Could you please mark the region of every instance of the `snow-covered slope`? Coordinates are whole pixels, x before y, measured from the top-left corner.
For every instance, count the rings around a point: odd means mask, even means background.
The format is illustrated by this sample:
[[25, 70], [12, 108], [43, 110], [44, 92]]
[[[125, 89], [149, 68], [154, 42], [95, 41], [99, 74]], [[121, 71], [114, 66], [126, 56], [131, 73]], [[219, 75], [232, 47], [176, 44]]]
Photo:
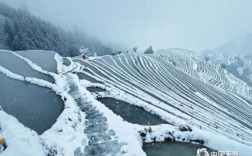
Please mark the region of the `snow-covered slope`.
[[[204, 82], [220, 89], [222, 89], [231, 93], [237, 94], [249, 100], [252, 100], [252, 87], [238, 77], [238, 75], [231, 71], [231, 66], [232, 66], [230, 62], [232, 57], [227, 57], [227, 55], [217, 52], [214, 56], [209, 52], [204, 53], [198, 52], [189, 51], [184, 49], [170, 49], [168, 50], [161, 50], [156, 53], [156, 55], [161, 57], [165, 59], [169, 63], [173, 64], [177, 68], [181, 70], [187, 74]], [[221, 66], [225, 57], [229, 61], [230, 65], [225, 69]], [[238, 63], [235, 65], [239, 66]], [[249, 66], [251, 64], [248, 62]]]
[[201, 50], [203, 51], [194, 52], [190, 52], [189, 55], [197, 58], [203, 61], [220, 66], [228, 71], [251, 86], [252, 86], [252, 56], [251, 54], [243, 55], [238, 55], [234, 53], [228, 52], [223, 52], [215, 50]]
[[[242, 99], [238, 94], [248, 97], [251, 95], [251, 89], [243, 82], [236, 78], [231, 74], [226, 73], [222, 69], [207, 63], [204, 68], [201, 68], [202, 61], [191, 61], [187, 62], [188, 58], [181, 55], [180, 60], [187, 65], [180, 69], [180, 65], [175, 65], [166, 58], [164, 59], [159, 56], [147, 55], [120, 55], [115, 57], [107, 56], [87, 61], [89, 62], [79, 61], [85, 68], [87, 74], [91, 76], [100, 78], [104, 82], [108, 83], [120, 89], [133, 96], [145, 101], [148, 105], [154, 106], [156, 110], [161, 111], [165, 114], [164, 117], [171, 123], [177, 125], [181, 123], [189, 123], [195, 127], [207, 131], [219, 134], [235, 140], [241, 142], [251, 145], [251, 115], [252, 108], [251, 104]], [[205, 72], [197, 73], [198, 68]], [[170, 54], [168, 58], [175, 59]]]
[[[142, 141], [138, 131], [147, 129], [150, 125], [131, 124], [116, 114], [97, 99], [103, 97], [112, 97], [143, 108], [147, 111], [157, 115], [170, 124], [151, 125], [153, 131], [147, 134], [145, 142], [153, 142], [155, 137], [157, 142], [169, 139], [181, 142], [189, 142], [200, 143], [210, 148], [217, 150], [239, 151], [241, 155], [249, 156], [252, 152], [252, 105], [241, 97], [249, 98], [251, 94], [250, 87], [243, 82], [221, 68], [186, 56], [167, 51], [161, 51], [156, 55], [127, 54], [98, 57], [87, 60], [83, 60], [75, 58], [63, 58], [56, 54], [54, 58], [57, 64], [56, 70], [44, 66], [36, 58], [25, 56], [24, 54], [5, 51], [23, 60], [36, 72], [52, 77], [54, 81], [50, 81], [44, 76], [31, 74], [24, 77], [22, 71], [16, 71], [0, 63], [0, 72], [5, 74], [8, 78], [49, 88], [61, 97], [66, 106], [52, 127], [40, 135], [23, 126], [13, 117], [6, 114], [4, 110], [0, 110], [0, 122], [1, 128], [0, 135], [6, 138], [9, 147], [1, 155], [14, 155], [18, 153], [23, 153], [28, 156], [39, 155], [73, 155], [77, 156], [86, 155], [146, 155], [141, 147]], [[92, 93], [87, 90], [88, 87], [99, 87], [106, 91]], [[191, 127], [193, 131], [181, 131], [179, 126], [187, 124]], [[13, 123], [17, 128], [12, 128], [9, 122]], [[64, 66], [64, 59], [69, 61]], [[23, 145], [31, 147], [23, 149]], [[23, 138], [14, 140], [11, 138]], [[15, 131], [20, 128], [20, 132]]]

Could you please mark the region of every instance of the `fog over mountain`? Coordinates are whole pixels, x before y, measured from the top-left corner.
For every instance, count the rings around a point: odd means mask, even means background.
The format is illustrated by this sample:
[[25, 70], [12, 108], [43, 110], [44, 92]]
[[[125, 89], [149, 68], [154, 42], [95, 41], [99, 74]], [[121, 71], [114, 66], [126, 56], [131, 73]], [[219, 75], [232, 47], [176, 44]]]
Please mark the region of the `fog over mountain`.
[[223, 44], [216, 48], [216, 50], [223, 52], [226, 52], [245, 55], [250, 55], [251, 57], [252, 53], [252, 33], [245, 35], [241, 37], [230, 41]]
[[134, 0], [121, 1], [115, 0], [73, 0], [52, 0], [1, 0], [11, 6], [18, 7], [25, 5], [35, 15], [48, 20], [59, 25], [64, 28], [69, 29], [75, 25], [92, 35], [107, 42], [123, 45], [131, 49], [134, 46], [138, 46], [139, 50], [143, 51], [152, 44], [153, 49], [178, 47], [193, 50], [197, 50], [213, 48], [217, 47], [228, 41], [235, 39], [252, 32], [252, 22], [250, 19], [252, 12], [251, 7], [252, 1], [244, 0], [234, 1], [224, 0], [220, 1], [216, 0], [209, 1], [191, 0], [176, 1], [166, 0], [153, 1], [147, 0], [136, 1]]

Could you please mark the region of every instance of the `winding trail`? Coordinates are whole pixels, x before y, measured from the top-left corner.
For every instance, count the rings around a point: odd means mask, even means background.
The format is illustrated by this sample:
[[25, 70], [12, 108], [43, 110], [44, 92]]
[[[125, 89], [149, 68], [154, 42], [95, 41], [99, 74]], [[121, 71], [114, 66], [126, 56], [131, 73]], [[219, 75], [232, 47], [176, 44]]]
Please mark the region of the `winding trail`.
[[117, 140], [116, 133], [112, 130], [108, 130], [107, 118], [93, 106], [92, 106], [91, 102], [87, 101], [87, 100], [84, 95], [80, 92], [78, 84], [74, 81], [71, 74], [67, 74], [67, 80], [70, 88], [69, 93], [74, 99], [79, 107], [80, 107], [81, 111], [85, 112], [86, 116], [86, 122], [85, 120], [86, 128], [84, 131], [85, 135], [87, 135], [87, 136], [89, 140], [88, 144], [85, 148], [83, 153], [79, 147], [75, 151], [75, 156], [95, 156], [100, 155], [98, 156], [113, 155], [117, 155], [120, 151], [122, 144]]

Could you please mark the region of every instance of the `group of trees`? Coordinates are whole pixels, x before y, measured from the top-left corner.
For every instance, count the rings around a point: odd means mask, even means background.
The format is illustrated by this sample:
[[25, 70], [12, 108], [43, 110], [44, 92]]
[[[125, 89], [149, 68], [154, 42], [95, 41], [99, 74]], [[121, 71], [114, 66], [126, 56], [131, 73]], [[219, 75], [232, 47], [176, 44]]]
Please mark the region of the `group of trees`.
[[63, 29], [32, 15], [26, 8], [15, 9], [8, 6], [3, 3], [0, 3], [0, 15], [4, 17], [4, 20], [2, 32], [4, 40], [0, 42], [4, 42], [5, 46], [14, 51], [25, 50], [49, 50], [57, 52], [61, 55], [66, 56], [75, 56], [80, 54], [80, 47], [84, 46], [89, 49], [89, 51], [97, 54], [98, 55], [112, 54], [112, 48], [108, 46], [105, 46], [102, 42], [97, 39], [91, 38], [86, 35], [76, 28], [69, 32], [64, 31]]
[[[144, 54], [153, 54], [154, 52], [151, 45], [150, 47], [149, 45], [149, 49], [148, 47], [144, 52]], [[131, 50], [133, 50], [133, 52], [137, 53], [137, 47], [135, 47]]]
[[[74, 56], [79, 55], [84, 49], [90, 53], [87, 55], [92, 55], [94, 54], [99, 56], [104, 55], [110, 54], [114, 54], [113, 49], [109, 46], [104, 45], [100, 40], [91, 37], [81, 31], [76, 27], [71, 31], [67, 32], [60, 27], [55, 26], [49, 22], [36, 17], [29, 12], [25, 7], [17, 9], [12, 8], [3, 3], [0, 3], [0, 49], [6, 49], [14, 51], [27, 50], [47, 50], [54, 51], [58, 53], [63, 56]], [[143, 53], [148, 54], [154, 53], [151, 46]], [[132, 51], [137, 52], [137, 47], [134, 47]]]
[[144, 54], [153, 54], [154, 52], [151, 45], [150, 47], [149, 45], [149, 49], [148, 47], [144, 52]]

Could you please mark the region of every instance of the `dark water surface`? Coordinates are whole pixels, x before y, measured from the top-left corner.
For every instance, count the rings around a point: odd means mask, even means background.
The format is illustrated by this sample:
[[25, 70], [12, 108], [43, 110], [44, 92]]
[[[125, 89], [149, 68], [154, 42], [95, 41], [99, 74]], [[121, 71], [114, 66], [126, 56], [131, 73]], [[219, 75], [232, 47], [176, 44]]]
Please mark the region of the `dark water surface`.
[[18, 51], [14, 53], [16, 53], [30, 60], [39, 66], [43, 69], [47, 71], [56, 73], [57, 71], [57, 66], [56, 62], [54, 58], [55, 54], [54, 52], [46, 51]]
[[6, 76], [0, 72], [0, 105], [4, 111], [11, 115], [15, 117], [22, 123], [26, 126], [34, 130], [40, 134], [51, 127], [55, 122], [58, 117], [64, 109], [64, 104], [60, 97], [50, 90], [50, 89], [25, 82], [11, 79]]
[[98, 98], [97, 100], [104, 104], [107, 107], [112, 110], [115, 114], [119, 115], [125, 120], [129, 122], [134, 124], [147, 125], [154, 125], [163, 124], [167, 124], [169, 123], [158, 116], [146, 111], [142, 108], [137, 106], [132, 105], [124, 101], [118, 100], [114, 98], [107, 97], [105, 98]]
[[70, 66], [71, 64], [71, 63], [67, 58], [63, 58], [63, 64], [66, 66]]
[[90, 92], [105, 92], [107, 90], [97, 87], [87, 87], [86, 89]]
[[102, 83], [93, 78], [83, 73], [78, 73], [77, 76], [78, 74], [79, 79], [84, 79], [91, 82], [92, 83]]
[[[143, 148], [143, 149], [147, 155], [148, 156], [196, 156], [197, 154], [197, 150], [200, 148], [206, 148], [205, 146], [198, 144], [187, 143], [175, 142], [162, 142], [160, 143], [144, 143]], [[213, 150], [207, 148], [209, 155]]]
[[1, 66], [16, 74], [23, 76], [29, 77], [33, 77], [45, 80], [50, 82], [53, 83], [55, 82], [53, 78], [53, 77], [50, 76], [46, 74], [40, 73], [41, 72], [36, 71], [29, 66], [25, 61], [12, 54], [8, 52], [2, 51], [0, 51], [0, 66]]

